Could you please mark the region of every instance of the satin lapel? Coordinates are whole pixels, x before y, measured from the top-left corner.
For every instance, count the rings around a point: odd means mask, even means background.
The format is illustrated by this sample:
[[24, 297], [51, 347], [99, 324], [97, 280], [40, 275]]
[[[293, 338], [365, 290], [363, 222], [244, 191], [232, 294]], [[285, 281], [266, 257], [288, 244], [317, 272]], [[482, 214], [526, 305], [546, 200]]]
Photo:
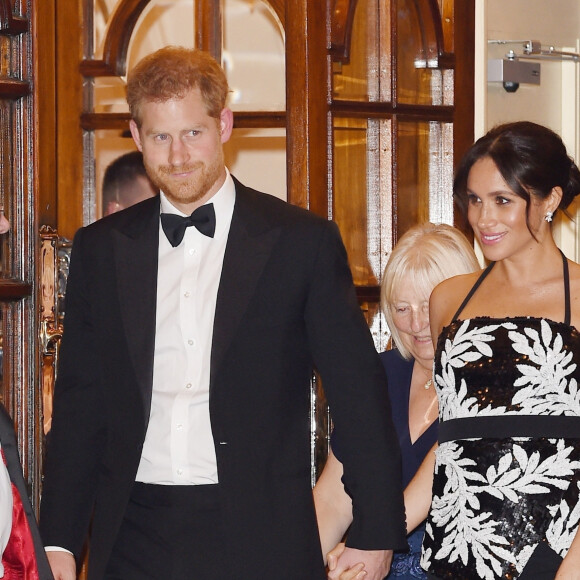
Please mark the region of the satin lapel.
[[234, 337], [243, 316], [254, 293], [258, 280], [280, 234], [281, 228], [271, 227], [261, 214], [253, 212], [251, 204], [244, 195], [244, 187], [236, 181], [236, 202], [226, 248], [217, 299], [212, 343], [211, 372], [210, 386], [211, 386], [225, 354]]
[[138, 381], [143, 400], [146, 426], [148, 420], [151, 400], [156, 321], [156, 304], [159, 226], [159, 203], [146, 205], [143, 211], [135, 217], [128, 227], [113, 233], [116, 271], [123, 326], [130, 354], [131, 363]]

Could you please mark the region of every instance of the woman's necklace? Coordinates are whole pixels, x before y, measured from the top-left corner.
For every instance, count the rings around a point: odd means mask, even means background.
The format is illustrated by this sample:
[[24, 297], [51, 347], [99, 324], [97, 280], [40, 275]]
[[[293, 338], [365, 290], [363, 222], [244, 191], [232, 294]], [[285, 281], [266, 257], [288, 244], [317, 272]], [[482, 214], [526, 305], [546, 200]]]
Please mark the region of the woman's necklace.
[[[414, 363], [412, 378], [412, 383], [415, 389], [419, 389], [422, 381], [423, 389], [427, 392], [433, 384], [433, 372], [432, 368], [426, 367], [416, 361]], [[427, 379], [425, 382], [425, 377]]]
[[433, 373], [432, 369], [428, 369], [422, 366], [423, 365], [418, 365], [418, 368], [423, 372], [429, 377], [428, 379], [423, 385], [424, 390], [429, 390], [430, 388], [433, 383], [432, 373]]

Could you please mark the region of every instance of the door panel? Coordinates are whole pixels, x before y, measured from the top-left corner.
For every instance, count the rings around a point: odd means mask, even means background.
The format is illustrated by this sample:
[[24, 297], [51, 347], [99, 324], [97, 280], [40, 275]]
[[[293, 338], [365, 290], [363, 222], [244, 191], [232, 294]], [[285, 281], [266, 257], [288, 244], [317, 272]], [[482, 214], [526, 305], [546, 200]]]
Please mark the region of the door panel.
[[36, 356], [38, 340], [35, 334], [36, 327], [35, 262], [37, 251], [37, 229], [36, 200], [38, 169], [35, 144], [38, 138], [35, 130], [38, 119], [35, 101], [37, 95], [32, 88], [36, 77], [33, 29], [35, 21], [32, 17], [31, 3], [0, 0], [0, 254], [0, 339], [1, 343], [0, 398], [15, 422], [25, 478], [30, 486], [33, 504], [37, 507], [40, 487], [42, 426], [40, 389], [36, 380]]
[[[452, 223], [454, 215], [450, 186], [454, 161], [473, 141], [473, 0], [368, 0], [360, 3], [355, 0], [269, 0], [183, 0], [173, 3], [150, 0], [77, 0], [73, 11], [68, 0], [56, 0], [58, 27], [68, 30], [68, 54], [58, 40], [58, 222], [60, 236], [70, 239], [78, 227], [98, 218], [98, 195], [104, 166], [116, 153], [133, 146], [127, 137], [128, 115], [123, 98], [124, 75], [135, 59], [164, 44], [177, 43], [203, 48], [222, 59], [234, 89], [235, 136], [228, 148], [228, 163], [237, 175], [254, 185], [338, 222], [347, 247], [360, 298], [378, 349], [386, 347], [389, 336], [378, 307], [379, 283], [388, 253], [402, 233], [415, 222], [427, 219]], [[313, 482], [327, 448], [328, 413], [316, 380], [312, 386]], [[245, 34], [261, 20], [261, 34]], [[69, 36], [78, 30], [79, 37], [72, 44]], [[256, 49], [256, 39], [266, 44]]]

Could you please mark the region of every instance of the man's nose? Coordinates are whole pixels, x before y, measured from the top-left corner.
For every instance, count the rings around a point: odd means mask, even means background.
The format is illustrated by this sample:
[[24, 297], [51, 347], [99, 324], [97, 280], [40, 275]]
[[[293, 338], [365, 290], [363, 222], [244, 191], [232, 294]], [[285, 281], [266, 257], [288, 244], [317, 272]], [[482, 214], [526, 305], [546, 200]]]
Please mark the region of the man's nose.
[[182, 139], [173, 139], [171, 143], [170, 150], [170, 154], [169, 161], [172, 165], [177, 166], [182, 165], [187, 162], [189, 157], [188, 153], [187, 148], [181, 140]]

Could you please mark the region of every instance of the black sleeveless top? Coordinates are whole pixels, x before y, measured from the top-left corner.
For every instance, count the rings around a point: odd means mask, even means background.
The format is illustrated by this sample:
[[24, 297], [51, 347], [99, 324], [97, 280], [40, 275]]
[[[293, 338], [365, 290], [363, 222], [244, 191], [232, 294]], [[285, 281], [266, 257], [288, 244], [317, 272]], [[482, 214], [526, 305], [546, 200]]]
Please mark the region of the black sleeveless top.
[[[574, 538], [580, 518], [580, 334], [570, 324], [570, 293], [567, 261], [563, 255], [565, 317], [564, 322], [532, 317], [459, 319], [461, 312], [495, 264], [488, 266], [463, 302], [450, 324], [441, 331], [435, 355], [434, 372], [440, 407], [439, 445], [436, 462], [432, 503], [423, 544], [422, 566], [437, 577], [452, 579], [538, 578], [538, 562], [553, 566], [546, 577], [552, 577]], [[529, 563], [535, 567], [535, 576], [525, 566]]]

